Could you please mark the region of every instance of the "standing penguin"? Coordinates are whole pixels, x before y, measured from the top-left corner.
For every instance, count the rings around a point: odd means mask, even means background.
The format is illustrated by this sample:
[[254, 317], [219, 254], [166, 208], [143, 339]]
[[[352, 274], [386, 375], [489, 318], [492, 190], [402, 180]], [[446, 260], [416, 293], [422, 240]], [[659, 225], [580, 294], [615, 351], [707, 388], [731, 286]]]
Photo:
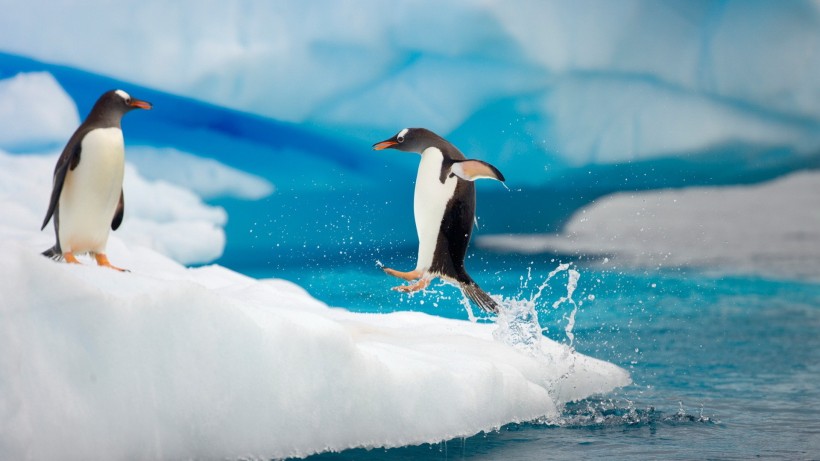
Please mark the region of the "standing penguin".
[[87, 117], [70, 138], [56, 164], [53, 179], [53, 188], [49, 205], [41, 230], [45, 228], [53, 215], [56, 238], [56, 244], [42, 254], [56, 260], [63, 259], [70, 263], [79, 263], [75, 255], [86, 253], [92, 254], [99, 265], [122, 271], [109, 263], [105, 251], [110, 228], [116, 230], [123, 220], [124, 202], [122, 187], [124, 172], [124, 143], [121, 125], [123, 115], [133, 109], [152, 109], [151, 103], [133, 98], [123, 90], [113, 90], [105, 93], [98, 99]]
[[421, 158], [415, 186], [414, 201], [414, 214], [419, 243], [417, 265], [415, 271], [401, 272], [388, 268], [382, 268], [387, 274], [416, 283], [393, 288], [398, 291], [413, 292], [426, 288], [434, 277], [439, 277], [458, 284], [464, 294], [485, 311], [498, 312], [498, 304], [472, 280], [465, 270], [464, 261], [475, 218], [475, 189], [474, 180], [482, 178], [496, 179], [503, 182], [504, 178], [498, 169], [486, 162], [467, 159], [455, 146], [429, 130], [421, 128], [405, 128], [390, 139], [374, 144], [375, 151], [390, 148], [403, 151], [421, 153]]

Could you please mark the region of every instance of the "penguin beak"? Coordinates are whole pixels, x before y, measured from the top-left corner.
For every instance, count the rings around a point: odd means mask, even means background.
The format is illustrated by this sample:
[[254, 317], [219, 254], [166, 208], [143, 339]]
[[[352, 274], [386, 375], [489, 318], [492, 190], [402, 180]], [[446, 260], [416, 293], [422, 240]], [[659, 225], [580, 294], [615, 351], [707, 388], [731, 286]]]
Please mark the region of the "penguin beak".
[[152, 109], [152, 104], [146, 101], [144, 101], [136, 99], [132, 99], [130, 105], [132, 107], [148, 110]]
[[374, 150], [382, 150], [388, 148], [389, 148], [398, 144], [399, 143], [391, 139], [390, 140], [386, 140], [375, 144], [372, 146]]

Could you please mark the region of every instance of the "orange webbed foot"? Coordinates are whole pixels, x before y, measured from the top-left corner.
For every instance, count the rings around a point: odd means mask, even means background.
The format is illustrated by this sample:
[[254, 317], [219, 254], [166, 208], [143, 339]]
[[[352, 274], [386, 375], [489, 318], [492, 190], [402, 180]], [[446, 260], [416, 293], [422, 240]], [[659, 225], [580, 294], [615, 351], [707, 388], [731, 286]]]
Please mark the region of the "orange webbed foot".
[[418, 279], [422, 277], [421, 271], [415, 270], [407, 272], [402, 272], [386, 267], [382, 267], [383, 271], [387, 274], [407, 281], [413, 281]]
[[411, 293], [419, 291], [425, 289], [430, 283], [430, 279], [422, 278], [415, 283], [411, 285], [403, 285], [392, 288], [392, 290], [401, 292], [406, 293]]
[[102, 253], [98, 253], [94, 255], [98, 265], [101, 266], [107, 267], [120, 272], [129, 272], [128, 270], [121, 268], [115, 266], [110, 263], [106, 255]]

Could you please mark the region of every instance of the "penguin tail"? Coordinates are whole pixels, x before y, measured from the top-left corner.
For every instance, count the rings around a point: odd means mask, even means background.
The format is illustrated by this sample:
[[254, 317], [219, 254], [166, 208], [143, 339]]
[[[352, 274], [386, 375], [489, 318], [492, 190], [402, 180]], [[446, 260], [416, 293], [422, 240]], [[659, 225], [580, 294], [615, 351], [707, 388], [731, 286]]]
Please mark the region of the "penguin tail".
[[63, 257], [61, 252], [58, 248], [57, 245], [54, 246], [42, 252], [42, 255], [48, 258], [56, 261], [60, 261]]
[[481, 289], [473, 280], [468, 278], [468, 280], [459, 282], [460, 287], [464, 295], [486, 312], [495, 313], [499, 313], [499, 307], [496, 301], [490, 297], [491, 296]]

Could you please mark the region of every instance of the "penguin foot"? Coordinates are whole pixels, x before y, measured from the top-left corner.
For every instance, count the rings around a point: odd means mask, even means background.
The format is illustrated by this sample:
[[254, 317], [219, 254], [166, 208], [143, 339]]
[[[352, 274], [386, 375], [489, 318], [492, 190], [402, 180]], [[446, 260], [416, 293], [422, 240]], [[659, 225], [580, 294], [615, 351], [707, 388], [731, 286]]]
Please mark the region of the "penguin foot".
[[106, 267], [122, 272], [130, 272], [130, 271], [115, 266], [110, 263], [106, 255], [102, 253], [98, 253], [94, 255], [98, 265]]
[[392, 290], [401, 292], [406, 293], [410, 293], [419, 291], [425, 289], [430, 283], [430, 279], [422, 278], [415, 283], [411, 285], [405, 285], [399, 286], [392, 288]]
[[64, 260], [68, 263], [75, 264], [81, 264], [73, 254], [72, 252], [66, 252], [62, 255]]
[[403, 272], [397, 271], [391, 268], [383, 267], [383, 271], [387, 274], [407, 281], [414, 281], [422, 277], [422, 272], [417, 270], [409, 271], [411, 272]]

